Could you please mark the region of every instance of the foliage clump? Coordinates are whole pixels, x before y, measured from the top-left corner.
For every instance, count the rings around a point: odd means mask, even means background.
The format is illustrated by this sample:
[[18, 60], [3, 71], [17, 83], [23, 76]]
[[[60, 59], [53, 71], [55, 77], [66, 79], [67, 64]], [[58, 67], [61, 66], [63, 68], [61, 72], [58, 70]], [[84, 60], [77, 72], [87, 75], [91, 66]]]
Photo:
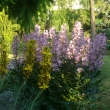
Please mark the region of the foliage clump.
[[[49, 32], [47, 31], [43, 34], [40, 33], [40, 29], [38, 25], [36, 27], [34, 32], [27, 35], [25, 33], [23, 37], [24, 48], [23, 52], [23, 56], [25, 60], [17, 65], [12, 69], [10, 69], [8, 79], [7, 81], [10, 85], [10, 89], [11, 87], [15, 94], [16, 93], [18, 92], [15, 90], [19, 90], [19, 93], [17, 97], [19, 96], [16, 101], [16, 105], [15, 108], [19, 107], [20, 104], [21, 109], [26, 110], [24, 109], [37, 110], [53, 110], [53, 109], [57, 110], [61, 109], [62, 110], [80, 110], [90, 106], [93, 101], [94, 103], [95, 99], [94, 94], [96, 94], [100, 92], [99, 85], [100, 87], [100, 81], [102, 80], [99, 76], [101, 71], [100, 70], [101, 65], [102, 57], [104, 53], [106, 44], [106, 39], [105, 35], [101, 34], [97, 34], [96, 40], [92, 41], [88, 38], [84, 37], [84, 34], [82, 30], [81, 23], [77, 21], [75, 24], [70, 42], [69, 41], [67, 37], [66, 30], [66, 26], [64, 25], [63, 24], [62, 29], [58, 34], [54, 31], [56, 30], [52, 28]], [[28, 70], [27, 71], [25, 75], [26, 79], [25, 84], [24, 81], [24, 73], [23, 69], [28, 67], [28, 65], [30, 66], [29, 70], [29, 74], [27, 74]], [[93, 69], [91, 69], [91, 66], [93, 66]], [[17, 86], [17, 89], [13, 88]], [[95, 54], [93, 56], [93, 53], [97, 53]], [[36, 47], [37, 44], [37, 49]], [[18, 49], [20, 48], [15, 48]]]
[[12, 23], [12, 22], [8, 20], [8, 15], [5, 15], [4, 9], [1, 13], [0, 11], [0, 40], [3, 39], [4, 39], [6, 44], [7, 44], [7, 50], [10, 51], [12, 41], [13, 37]]
[[45, 14], [47, 11], [47, 6], [51, 5], [49, 4], [53, 2], [53, 0], [36, 0], [38, 1], [33, 0], [29, 1], [31, 0], [22, 1], [18, 0], [1, 0], [0, 3], [0, 10], [5, 9], [6, 13], [10, 16], [8, 17], [15, 20], [17, 19], [17, 21], [23, 29], [27, 32], [31, 31], [30, 30], [30, 28], [34, 28], [33, 20], [34, 21], [38, 21], [39, 16], [42, 16], [44, 12]]

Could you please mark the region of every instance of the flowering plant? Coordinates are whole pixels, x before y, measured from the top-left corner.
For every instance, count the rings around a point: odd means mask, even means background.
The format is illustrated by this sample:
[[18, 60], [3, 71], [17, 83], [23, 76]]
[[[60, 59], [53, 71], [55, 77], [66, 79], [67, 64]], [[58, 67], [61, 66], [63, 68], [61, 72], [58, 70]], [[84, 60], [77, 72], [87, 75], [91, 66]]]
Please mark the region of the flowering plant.
[[[10, 75], [9, 82], [14, 81], [17, 86], [19, 87], [19, 86], [23, 81], [25, 76], [27, 80], [23, 86], [22, 85], [21, 94], [19, 100], [19, 101], [23, 101], [24, 100], [23, 104], [26, 106], [22, 105], [21, 107], [25, 107], [24, 109], [30, 108], [30, 110], [31, 110], [37, 107], [41, 110], [61, 109], [61, 110], [65, 109], [66, 110], [79, 109], [88, 105], [94, 100], [93, 95], [99, 92], [99, 86], [101, 79], [97, 77], [100, 75], [100, 71], [102, 64], [102, 60], [105, 50], [106, 42], [106, 38], [104, 34], [98, 34], [94, 40], [95, 41], [91, 41], [91, 39], [84, 36], [84, 32], [82, 30], [81, 23], [77, 21], [74, 26], [74, 28], [72, 34], [72, 38], [69, 42], [67, 35], [66, 27], [67, 26], [63, 25], [61, 30], [58, 34], [56, 33], [54, 28], [51, 28], [49, 32], [46, 30], [43, 35], [40, 32], [40, 28], [37, 24], [36, 27], [35, 32], [33, 32], [27, 35], [25, 33], [23, 37], [24, 48], [23, 52], [23, 56], [25, 60], [21, 63], [14, 67], [16, 68], [10, 70]], [[16, 46], [16, 48], [12, 47], [18, 50], [20, 46]], [[26, 100], [31, 100], [31, 107], [28, 101]], [[11, 80], [15, 78], [17, 79], [15, 80]], [[19, 103], [16, 105], [19, 106]], [[16, 52], [12, 52], [15, 53], [16, 55]], [[15, 40], [13, 43], [14, 44]], [[36, 47], [37, 44], [37, 49]]]

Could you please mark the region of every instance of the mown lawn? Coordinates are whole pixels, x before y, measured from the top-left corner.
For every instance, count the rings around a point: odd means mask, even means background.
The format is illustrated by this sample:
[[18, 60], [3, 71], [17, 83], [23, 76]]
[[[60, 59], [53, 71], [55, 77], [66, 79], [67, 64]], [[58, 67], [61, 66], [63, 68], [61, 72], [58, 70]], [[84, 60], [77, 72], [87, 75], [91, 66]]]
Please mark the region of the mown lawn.
[[97, 110], [110, 110], [110, 56], [106, 56], [104, 59], [104, 64], [102, 68], [101, 78], [102, 77], [103, 77], [103, 81], [101, 82], [102, 84], [101, 88], [103, 91], [97, 96], [100, 96], [99, 100], [97, 102], [97, 106], [98, 104]]

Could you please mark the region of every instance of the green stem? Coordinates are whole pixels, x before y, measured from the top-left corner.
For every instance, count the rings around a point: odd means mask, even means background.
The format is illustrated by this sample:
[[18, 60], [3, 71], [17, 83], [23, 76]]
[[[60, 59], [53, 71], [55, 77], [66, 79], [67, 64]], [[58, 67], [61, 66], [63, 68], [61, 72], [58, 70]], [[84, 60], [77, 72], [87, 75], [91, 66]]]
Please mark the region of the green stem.
[[2, 80], [0, 86], [0, 91], [1, 91], [4, 81], [5, 77], [2, 77], [1, 80]]
[[16, 108], [18, 97], [20, 93], [20, 92], [23, 87], [25, 83], [25, 80], [20, 87], [17, 93], [15, 101], [13, 110], [16, 110]]
[[42, 93], [44, 91], [39, 91], [39, 92], [33, 101], [29, 110], [32, 110], [34, 106], [35, 101], [37, 100]]

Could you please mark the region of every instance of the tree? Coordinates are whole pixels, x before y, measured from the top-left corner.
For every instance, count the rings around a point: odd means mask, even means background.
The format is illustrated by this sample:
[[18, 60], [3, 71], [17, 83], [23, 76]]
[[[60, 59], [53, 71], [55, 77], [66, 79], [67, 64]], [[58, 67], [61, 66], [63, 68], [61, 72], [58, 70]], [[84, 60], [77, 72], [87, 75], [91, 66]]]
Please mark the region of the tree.
[[[94, 8], [95, 10], [94, 1], [94, 0], [81, 0], [80, 3], [83, 7], [85, 9], [89, 10], [90, 12], [90, 23], [91, 31], [91, 35], [92, 41], [95, 37], [95, 33], [96, 35], [95, 28], [95, 15]], [[97, 4], [97, 0], [95, 0], [95, 1]]]
[[89, 7], [89, 0], [80, 0], [80, 4], [83, 5], [84, 9], [89, 9], [90, 5]]
[[37, 21], [36, 22], [38, 21], [38, 17], [41, 16], [42, 16], [42, 14], [47, 12], [47, 6], [48, 6], [54, 1], [52, 0], [0, 0], [0, 10], [5, 9], [6, 13], [8, 14], [10, 19], [16, 19], [18, 23], [19, 23], [22, 28], [23, 29], [28, 32], [31, 29], [29, 28], [34, 28], [34, 25], [33, 20]]
[[97, 10], [98, 8], [97, 13], [97, 18], [102, 22], [96, 24], [98, 25], [102, 28], [110, 28], [110, 8], [108, 4], [110, 4], [110, 0], [101, 0], [101, 2], [99, 1], [96, 6]]
[[[91, 19], [91, 23], [90, 24], [92, 29], [92, 26], [94, 30], [95, 28], [94, 32], [96, 29], [96, 32], [102, 32], [108, 28], [110, 28], [110, 10], [109, 3], [110, 5], [110, 0], [80, 0], [80, 4], [82, 5], [84, 9], [86, 9], [90, 10], [91, 14], [90, 19]], [[94, 18], [95, 23], [92, 21]], [[92, 30], [91, 28], [91, 33], [93, 33]], [[94, 24], [94, 28], [93, 26]]]
[[95, 19], [94, 6], [94, 0], [90, 0], [90, 21], [91, 31], [91, 35], [92, 41], [95, 37], [95, 33], [96, 35], [95, 28]]

